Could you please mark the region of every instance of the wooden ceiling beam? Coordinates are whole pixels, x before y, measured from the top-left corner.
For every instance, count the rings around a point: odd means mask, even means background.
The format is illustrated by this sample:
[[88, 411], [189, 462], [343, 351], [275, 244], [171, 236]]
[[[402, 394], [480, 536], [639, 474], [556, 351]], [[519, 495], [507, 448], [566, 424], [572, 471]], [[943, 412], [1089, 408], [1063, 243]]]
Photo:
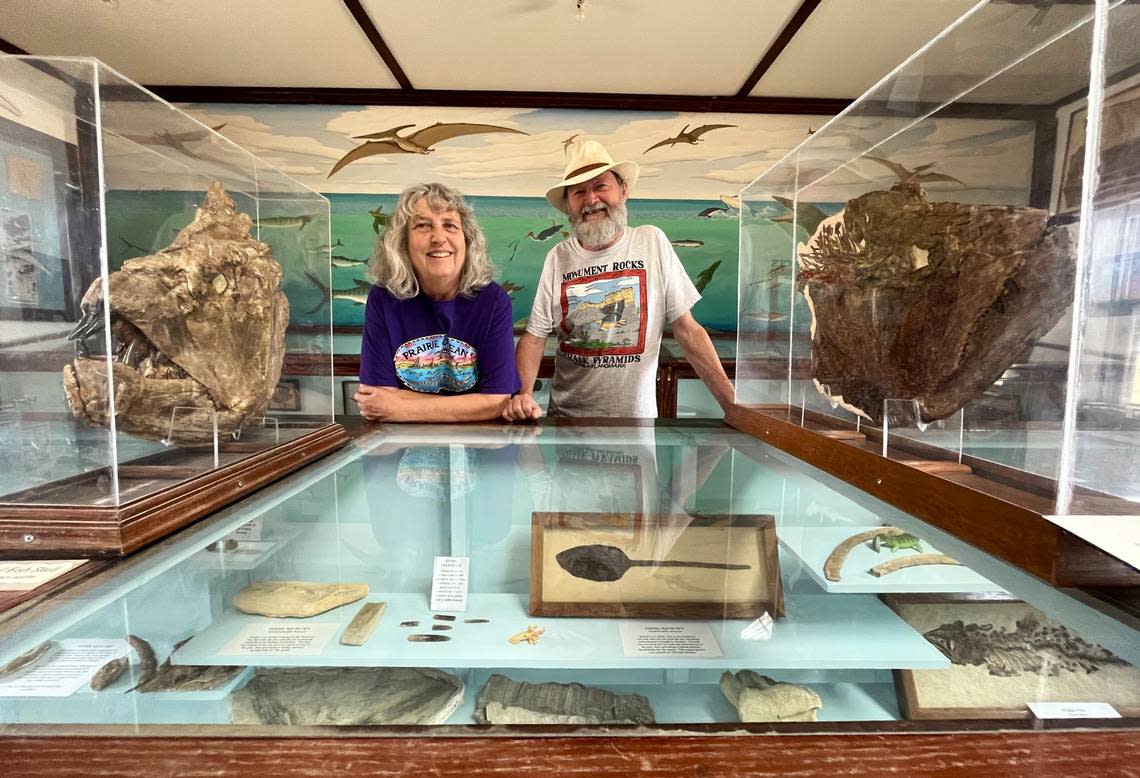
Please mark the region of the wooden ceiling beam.
[[737, 97], [748, 97], [764, 74], [768, 71], [804, 24], [812, 13], [820, 4], [821, 0], [804, 0], [775, 39], [736, 94]]
[[414, 87], [384, 40], [379, 31], [359, 0], [343, 0], [344, 5], [351, 14], [363, 33], [381, 58], [397, 82], [403, 90], [414, 91]]

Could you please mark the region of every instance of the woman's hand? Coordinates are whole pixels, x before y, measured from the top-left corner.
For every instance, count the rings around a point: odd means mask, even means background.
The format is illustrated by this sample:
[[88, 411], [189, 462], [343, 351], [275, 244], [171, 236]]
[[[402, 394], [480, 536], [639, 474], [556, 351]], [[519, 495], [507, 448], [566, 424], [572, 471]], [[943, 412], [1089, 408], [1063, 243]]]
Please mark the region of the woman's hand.
[[394, 387], [376, 387], [361, 385], [353, 397], [360, 409], [362, 415], [369, 421], [390, 421], [397, 420], [398, 412], [401, 405], [401, 390]]

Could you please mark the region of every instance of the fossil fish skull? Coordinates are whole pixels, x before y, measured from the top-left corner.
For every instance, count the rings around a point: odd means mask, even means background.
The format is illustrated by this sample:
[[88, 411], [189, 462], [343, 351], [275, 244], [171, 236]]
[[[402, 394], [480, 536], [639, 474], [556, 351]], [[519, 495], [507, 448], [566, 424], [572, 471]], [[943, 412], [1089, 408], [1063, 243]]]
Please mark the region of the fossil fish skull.
[[[69, 338], [76, 341], [77, 358], [63, 369], [64, 386], [71, 409], [77, 418], [95, 425], [108, 425], [113, 412], [118, 429], [147, 439], [169, 439], [179, 444], [211, 441], [215, 412], [219, 434], [226, 434], [263, 415], [282, 368], [289, 303], [281, 289], [283, 272], [267, 245], [250, 237], [251, 217], [240, 213], [219, 182], [213, 183], [190, 225], [180, 232], [169, 247], [153, 255], [129, 260], [107, 278], [105, 301], [102, 278], [93, 283], [82, 300], [83, 317]], [[108, 377], [108, 358], [88, 358], [87, 338], [104, 339], [105, 308], [109, 310], [112, 376]]]
[[888, 191], [873, 191], [847, 202], [844, 211], [821, 222], [809, 242], [798, 247], [799, 284], [811, 314], [813, 380], [819, 390], [833, 402], [880, 425], [886, 398], [908, 401], [890, 410], [890, 423], [928, 422], [948, 417], [989, 388], [1025, 349], [1037, 341], [1060, 319], [1070, 302], [1075, 271], [1075, 250], [1067, 230], [1051, 226], [1048, 212], [1036, 208], [975, 205], [946, 202], [929, 203], [918, 183], [900, 183]]

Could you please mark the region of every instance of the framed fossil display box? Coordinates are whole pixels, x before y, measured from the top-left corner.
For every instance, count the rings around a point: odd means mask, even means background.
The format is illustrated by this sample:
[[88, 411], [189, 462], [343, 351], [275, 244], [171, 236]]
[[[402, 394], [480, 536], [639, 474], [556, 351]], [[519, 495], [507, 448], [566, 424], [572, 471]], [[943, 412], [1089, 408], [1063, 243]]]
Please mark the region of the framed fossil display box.
[[[7, 166], [0, 197], [8, 253], [43, 277], [16, 287], [0, 339], [0, 368], [7, 407], [0, 420], [0, 551], [39, 558], [56, 555], [119, 555], [157, 539], [347, 442], [346, 432], [333, 422], [331, 325], [312, 311], [311, 280], [329, 275], [328, 200], [265, 164], [216, 132], [224, 125], [205, 126], [93, 59], [0, 57], [0, 89], [15, 108], [0, 125], [0, 150]], [[311, 365], [304, 379], [291, 379], [295, 398], [306, 395], [306, 411], [275, 418], [273, 398], [286, 357], [307, 357]], [[48, 322], [31, 296], [74, 285], [75, 303], [58, 302], [62, 317]], [[66, 194], [49, 208], [50, 184], [67, 181]], [[46, 155], [44, 137], [59, 151]]]
[[892, 609], [953, 662], [947, 669], [894, 670], [901, 714], [907, 719], [963, 719], [1028, 718], [1031, 714], [1028, 702], [1109, 703], [1122, 717], [1140, 716], [1140, 670], [1024, 602], [991, 597], [959, 598], [952, 596], [892, 595], [883, 597]]
[[783, 615], [783, 605], [774, 517], [759, 515], [692, 516], [687, 514], [653, 515], [622, 513], [534, 512], [532, 519], [530, 614], [544, 616], [718, 619]]

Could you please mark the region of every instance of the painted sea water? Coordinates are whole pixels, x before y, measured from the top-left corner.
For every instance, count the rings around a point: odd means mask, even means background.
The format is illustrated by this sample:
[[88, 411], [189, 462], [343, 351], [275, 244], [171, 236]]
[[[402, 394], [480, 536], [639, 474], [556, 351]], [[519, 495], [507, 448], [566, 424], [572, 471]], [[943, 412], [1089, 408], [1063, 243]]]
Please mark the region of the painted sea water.
[[[276, 258], [286, 269], [285, 291], [290, 301], [292, 325], [319, 325], [327, 322], [327, 292], [317, 284], [328, 279], [327, 267], [314, 265], [327, 243], [337, 260], [333, 265], [331, 289], [347, 293], [366, 277], [364, 260], [370, 258], [380, 227], [374, 214], [390, 214], [396, 202], [396, 195], [330, 194], [331, 222], [327, 229], [322, 219], [275, 218], [263, 205], [261, 239], [271, 244]], [[628, 206], [630, 225], [652, 224], [665, 231], [690, 277], [696, 281], [703, 272], [708, 279], [692, 315], [712, 331], [733, 332], [737, 329], [737, 305], [739, 221], [735, 212], [718, 201], [701, 200], [633, 199]], [[498, 269], [497, 280], [508, 290], [513, 302], [513, 318], [517, 323], [529, 316], [536, 284], [547, 252], [570, 231], [567, 217], [551, 208], [544, 198], [472, 196], [468, 198], [486, 235], [490, 253]], [[201, 193], [165, 191], [116, 191], [108, 193], [108, 253], [113, 270], [126, 259], [163, 249], [191, 219]], [[787, 254], [788, 238], [784, 226], [772, 222], [769, 228], [752, 232], [753, 250]], [[348, 299], [333, 299], [334, 326], [362, 326], [364, 306]], [[771, 203], [771, 216], [784, 212], [783, 206]], [[252, 203], [238, 202], [239, 209], [252, 210]], [[720, 262], [710, 275], [707, 269]], [[711, 216], [699, 215], [713, 208]], [[289, 215], [296, 217], [296, 204]]]

